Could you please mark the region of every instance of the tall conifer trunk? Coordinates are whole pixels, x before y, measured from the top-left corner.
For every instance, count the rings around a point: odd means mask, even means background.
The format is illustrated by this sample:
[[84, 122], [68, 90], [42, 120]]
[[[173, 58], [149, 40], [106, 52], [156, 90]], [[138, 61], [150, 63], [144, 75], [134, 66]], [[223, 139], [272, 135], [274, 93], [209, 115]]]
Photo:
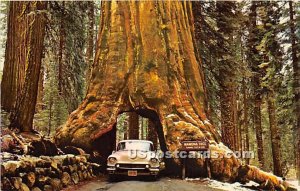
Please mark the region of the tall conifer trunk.
[[154, 123], [150, 120], [148, 120], [148, 130], [147, 139], [153, 142], [154, 148], [157, 149], [158, 143], [157, 138], [158, 140], [156, 128]]
[[269, 120], [270, 126], [271, 140], [272, 148], [273, 164], [274, 174], [279, 176], [283, 176], [282, 172], [281, 161], [280, 162], [281, 157], [280, 138], [280, 134], [279, 130], [277, 126], [276, 118], [275, 101], [275, 97], [274, 92], [269, 92], [267, 98], [268, 106]]
[[291, 33], [292, 56], [293, 72], [293, 80], [294, 94], [295, 98], [294, 99], [295, 107], [296, 125], [295, 123], [296, 137], [295, 145], [296, 151], [296, 157], [297, 177], [300, 185], [300, 65], [297, 53], [299, 53], [299, 46], [297, 46], [297, 40], [299, 41], [296, 36], [295, 27], [295, 18], [294, 6], [292, 1], [289, 1], [289, 10], [290, 20], [289, 24]]
[[256, 29], [257, 15], [256, 11], [257, 7], [257, 2], [252, 2], [252, 4], [250, 8], [251, 13], [250, 14], [250, 38], [249, 42], [250, 52], [250, 61], [252, 69], [253, 76], [252, 79], [252, 83], [254, 94], [254, 101], [253, 118], [254, 128], [255, 126], [257, 144], [258, 160], [259, 162], [261, 167], [264, 168], [264, 159], [263, 140], [262, 134], [261, 115], [261, 102], [262, 104], [261, 91], [260, 84], [261, 78], [261, 74], [258, 65], [260, 64], [259, 63], [255, 57], [255, 56], [260, 55], [259, 54], [256, 48], [257, 44], [257, 38], [255, 33]]
[[129, 114], [128, 123], [129, 121], [128, 131], [128, 135], [129, 139], [139, 139], [139, 115], [135, 112], [130, 112]]
[[21, 19], [24, 26], [24, 31], [20, 32], [25, 40], [21, 42], [14, 42], [15, 48], [11, 50], [13, 54], [18, 54], [17, 47], [21, 48], [22, 52], [20, 55], [25, 54], [20, 61], [13, 64], [16, 64], [26, 66], [26, 69], [24, 83], [20, 93], [17, 96], [16, 105], [11, 117], [11, 121], [10, 128], [16, 128], [22, 131], [32, 131], [33, 116], [34, 116], [37, 99], [39, 78], [40, 76], [41, 62], [43, 55], [44, 38], [45, 34], [46, 20], [45, 16], [46, 12], [47, 4], [46, 2], [34, 2], [10, 2], [13, 4], [18, 3], [22, 3], [22, 15], [17, 19]]
[[21, 35], [25, 28], [25, 21], [26, 17], [22, 16], [22, 10], [27, 7], [25, 2], [10, 2], [9, 9], [8, 17], [7, 40], [6, 45], [4, 66], [3, 71], [3, 75], [1, 83], [1, 105], [2, 109], [8, 112], [12, 112], [14, 110], [17, 98], [20, 94], [24, 83], [25, 70], [26, 50], [24, 47], [26, 46], [26, 42], [25, 38]]
[[95, 16], [94, 9], [95, 5], [93, 1], [90, 1], [88, 4], [88, 35], [87, 46], [86, 55], [86, 59], [88, 66], [86, 77], [87, 81], [89, 81], [90, 77], [90, 69], [92, 65], [94, 54], [94, 34]]

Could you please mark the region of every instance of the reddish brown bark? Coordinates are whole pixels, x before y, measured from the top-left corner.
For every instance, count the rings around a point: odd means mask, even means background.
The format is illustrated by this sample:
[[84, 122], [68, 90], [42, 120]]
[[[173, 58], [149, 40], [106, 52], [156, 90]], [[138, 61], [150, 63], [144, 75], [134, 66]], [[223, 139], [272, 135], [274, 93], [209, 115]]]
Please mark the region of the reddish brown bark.
[[24, 81], [25, 71], [26, 49], [25, 50], [26, 43], [26, 39], [21, 35], [25, 28], [25, 17], [23, 13], [24, 8], [26, 8], [26, 2], [10, 2], [9, 8], [8, 21], [7, 37], [3, 75], [1, 83], [1, 105], [3, 110], [10, 112], [14, 110], [16, 102], [18, 95], [20, 95]]
[[276, 116], [275, 105], [275, 97], [274, 92], [270, 92], [269, 91], [267, 100], [268, 106], [269, 121], [271, 137], [272, 150], [273, 162], [273, 170], [275, 175], [279, 176], [283, 176], [281, 164], [281, 153], [280, 134], [279, 130], [277, 126]]
[[26, 71], [24, 84], [21, 92], [17, 97], [16, 106], [12, 115], [10, 127], [12, 128], [16, 128], [22, 131], [32, 131], [32, 125], [37, 99], [39, 76], [40, 76], [41, 62], [42, 58], [46, 23], [45, 12], [47, 6], [47, 2], [23, 2], [23, 15], [25, 24], [25, 29], [24, 38], [26, 39], [26, 43], [17, 44], [16, 46], [24, 46], [26, 55], [24, 60], [20, 60], [21, 64], [26, 66]]
[[[181, 146], [181, 140], [195, 140], [205, 138], [210, 141], [210, 152], [217, 152], [220, 157], [210, 159], [212, 176], [225, 181], [237, 180], [239, 175], [250, 179], [268, 180], [279, 187], [280, 181], [272, 175], [256, 178], [264, 174], [257, 169], [252, 177], [249, 172], [255, 170], [252, 166], [244, 170], [245, 174], [240, 174], [238, 170], [242, 165], [235, 157], [227, 158], [223, 156], [231, 150], [219, 142], [220, 138], [214, 127], [209, 122], [204, 111], [204, 97], [203, 82], [199, 70], [199, 64], [196, 59], [194, 51], [192, 23], [191, 2], [167, 1], [111, 2], [105, 1], [102, 5], [102, 15], [99, 32], [98, 44], [87, 95], [79, 107], [69, 117], [65, 125], [58, 129], [55, 138], [56, 143], [61, 146], [72, 145], [84, 148], [89, 152], [98, 151], [105, 161], [107, 156], [111, 153], [116, 139], [115, 126], [118, 114], [128, 111], [134, 111], [143, 117], [147, 117], [155, 123], [162, 151], [177, 151]], [[205, 172], [203, 159], [190, 160], [188, 167], [191, 177]], [[167, 168], [179, 173], [180, 159], [171, 159], [167, 164]]]

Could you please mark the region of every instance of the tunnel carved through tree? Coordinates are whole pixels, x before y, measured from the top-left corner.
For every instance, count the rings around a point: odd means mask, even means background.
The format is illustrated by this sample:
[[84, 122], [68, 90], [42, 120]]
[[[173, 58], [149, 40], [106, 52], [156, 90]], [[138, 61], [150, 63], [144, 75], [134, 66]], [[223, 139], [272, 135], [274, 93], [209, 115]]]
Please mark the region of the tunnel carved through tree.
[[[210, 150], [217, 152], [221, 156], [231, 151], [219, 141], [220, 137], [215, 128], [207, 119], [204, 109], [205, 98], [200, 63], [195, 54], [194, 28], [191, 2], [184, 1], [180, 2], [166, 1], [126, 2], [106, 1], [101, 4], [102, 13], [99, 31], [96, 54], [86, 97], [78, 108], [69, 117], [65, 125], [57, 130], [55, 138], [57, 144], [61, 146], [72, 145], [79, 147], [91, 152], [97, 149], [104, 158], [113, 150], [115, 138], [115, 127], [118, 114], [127, 111], [134, 111], [143, 116], [143, 114], [161, 126], [162, 132], [159, 132], [161, 144], [165, 145], [165, 150], [174, 151], [179, 149], [181, 140], [194, 140], [205, 138], [210, 141]], [[232, 158], [223, 158], [211, 159], [211, 177], [225, 181], [233, 181], [243, 178], [251, 179], [261, 183], [267, 180], [277, 186], [281, 185], [279, 181], [274, 175], [268, 175], [252, 166], [243, 167], [238, 159]], [[204, 159], [196, 159], [188, 162], [188, 176], [200, 176], [204, 173]], [[180, 173], [180, 160], [173, 159], [172, 168], [175, 172]]]

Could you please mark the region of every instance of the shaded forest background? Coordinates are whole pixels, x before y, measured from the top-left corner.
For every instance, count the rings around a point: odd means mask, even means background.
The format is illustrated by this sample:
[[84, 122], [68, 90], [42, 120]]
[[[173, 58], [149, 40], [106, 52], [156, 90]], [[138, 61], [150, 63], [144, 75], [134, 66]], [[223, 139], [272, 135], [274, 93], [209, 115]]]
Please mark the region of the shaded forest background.
[[[296, 160], [299, 156], [297, 142], [297, 134], [300, 130], [299, 124], [300, 108], [299, 98], [300, 92], [299, 80], [300, 72], [299, 66], [300, 10], [300, 4], [291, 2], [194, 2], [193, 7], [196, 43], [199, 47], [196, 53], [201, 59], [205, 78], [207, 102], [206, 110], [210, 119], [222, 136], [223, 142], [233, 150], [256, 151], [255, 159], [248, 160], [243, 158], [244, 162], [259, 166], [264, 170], [272, 171], [279, 176], [296, 177]], [[47, 2], [47, 19], [43, 57], [41, 66], [33, 124], [33, 129], [47, 136], [53, 135], [55, 129], [65, 123], [68, 115], [77, 108], [85, 95], [95, 52], [98, 32], [98, 24], [101, 17], [100, 7], [101, 1], [94, 2]], [[151, 125], [148, 120], [133, 113], [123, 113], [119, 118], [117, 127], [119, 140], [128, 137], [136, 137], [142, 139], [156, 139], [151, 136]], [[8, 19], [10, 2], [1, 2], [1, 68], [4, 62]], [[13, 113], [15, 113], [15, 105], [11, 108], [5, 107], [5, 100], [1, 99], [2, 111], [2, 127], [11, 126]], [[129, 135], [132, 127], [139, 128], [139, 135]]]

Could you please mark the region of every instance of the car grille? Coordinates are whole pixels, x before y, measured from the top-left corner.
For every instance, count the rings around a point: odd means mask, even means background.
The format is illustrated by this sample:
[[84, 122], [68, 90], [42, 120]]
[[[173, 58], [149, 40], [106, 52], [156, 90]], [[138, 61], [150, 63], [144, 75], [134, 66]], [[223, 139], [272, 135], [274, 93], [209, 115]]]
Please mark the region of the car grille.
[[144, 164], [119, 164], [119, 168], [124, 169], [145, 169], [146, 167], [146, 165]]

